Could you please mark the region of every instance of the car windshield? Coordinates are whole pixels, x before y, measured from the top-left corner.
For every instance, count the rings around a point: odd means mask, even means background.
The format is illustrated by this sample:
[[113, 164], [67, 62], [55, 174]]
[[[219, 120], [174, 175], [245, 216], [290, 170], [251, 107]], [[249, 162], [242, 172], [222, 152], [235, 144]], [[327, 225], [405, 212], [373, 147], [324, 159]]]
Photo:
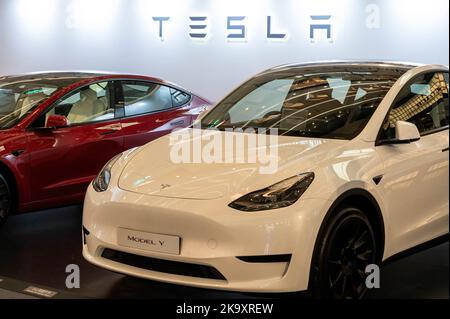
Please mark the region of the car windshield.
[[361, 132], [388, 91], [399, 77], [405, 72], [405, 68], [362, 66], [360, 67], [354, 65], [350, 67], [329, 67], [289, 68], [267, 72], [253, 78], [238, 88], [223, 100], [201, 120], [201, 127], [205, 129], [263, 129], [258, 132], [268, 132], [270, 128], [277, 129], [278, 135], [340, 139], [352, 139]]

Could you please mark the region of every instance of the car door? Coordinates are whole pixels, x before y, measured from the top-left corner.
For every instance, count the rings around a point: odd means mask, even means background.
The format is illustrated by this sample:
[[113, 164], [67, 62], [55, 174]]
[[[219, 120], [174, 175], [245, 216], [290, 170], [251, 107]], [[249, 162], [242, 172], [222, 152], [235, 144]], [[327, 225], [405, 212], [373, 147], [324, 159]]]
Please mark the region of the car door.
[[448, 222], [449, 206], [448, 202], [449, 180], [449, 157], [448, 153], [449, 137], [448, 73], [433, 72], [420, 75], [405, 85], [394, 102], [381, 131], [381, 139], [393, 138], [395, 134], [395, 121], [402, 120], [413, 123], [417, 126], [421, 135], [420, 140], [405, 144], [378, 145], [376, 149], [379, 154], [384, 160], [384, 174], [379, 186], [384, 194], [385, 204], [389, 217], [390, 249], [393, 254], [448, 233]]
[[185, 127], [191, 124], [192, 118], [189, 112], [189, 108], [191, 100], [190, 94], [158, 83], [138, 81], [126, 80], [121, 82], [120, 87], [123, 111], [122, 128], [123, 128], [124, 144], [125, 149], [127, 149], [142, 145], [168, 133], [175, 129]]
[[[78, 200], [83, 197], [89, 182], [91, 181], [109, 159], [123, 150], [123, 138], [120, 121], [115, 114], [113, 82], [106, 81], [88, 85], [69, 94], [56, 103], [40, 116], [35, 124], [30, 137], [30, 149], [34, 150], [30, 155], [31, 185], [33, 201], [52, 200], [56, 199], [62, 201], [74, 199]], [[70, 125], [53, 129], [47, 128], [42, 128], [51, 115], [65, 116]]]

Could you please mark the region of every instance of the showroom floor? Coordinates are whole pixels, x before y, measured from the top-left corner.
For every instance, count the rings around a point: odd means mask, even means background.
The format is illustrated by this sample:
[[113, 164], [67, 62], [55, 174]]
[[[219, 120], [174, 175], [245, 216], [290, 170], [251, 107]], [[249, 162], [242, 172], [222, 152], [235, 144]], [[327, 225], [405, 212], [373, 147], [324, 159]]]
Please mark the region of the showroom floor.
[[[30, 298], [30, 294], [22, 294], [23, 290], [31, 286], [55, 291], [60, 298], [228, 298], [249, 298], [249, 296], [235, 293], [205, 290], [161, 283], [128, 277], [95, 267], [84, 261], [81, 255], [81, 207], [74, 206], [12, 217], [0, 231], [0, 298]], [[449, 298], [449, 247], [446, 243], [436, 247], [388, 265], [382, 269], [381, 289], [371, 292], [369, 298]], [[78, 264], [81, 271], [81, 288], [69, 290], [65, 286], [66, 274], [65, 269], [68, 264]]]

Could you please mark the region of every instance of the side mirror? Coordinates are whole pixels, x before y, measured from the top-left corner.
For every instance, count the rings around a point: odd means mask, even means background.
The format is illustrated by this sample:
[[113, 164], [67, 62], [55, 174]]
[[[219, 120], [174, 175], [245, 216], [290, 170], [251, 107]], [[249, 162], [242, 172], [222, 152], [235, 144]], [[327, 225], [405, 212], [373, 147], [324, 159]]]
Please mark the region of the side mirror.
[[377, 145], [396, 144], [404, 144], [414, 142], [420, 139], [420, 134], [416, 125], [405, 121], [397, 121], [395, 128], [395, 138], [390, 139], [380, 140]]
[[52, 128], [65, 127], [69, 125], [70, 124], [68, 120], [65, 116], [59, 115], [51, 115], [47, 117], [46, 128]]
[[416, 125], [412, 123], [404, 121], [397, 121], [396, 123], [395, 134], [395, 141], [397, 141], [397, 143], [408, 143], [416, 141], [420, 139], [420, 134]]

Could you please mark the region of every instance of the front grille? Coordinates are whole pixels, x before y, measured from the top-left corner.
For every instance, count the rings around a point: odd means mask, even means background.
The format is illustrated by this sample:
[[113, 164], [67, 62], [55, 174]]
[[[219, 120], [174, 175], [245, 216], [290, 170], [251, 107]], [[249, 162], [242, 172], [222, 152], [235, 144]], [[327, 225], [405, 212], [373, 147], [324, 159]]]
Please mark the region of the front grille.
[[226, 280], [226, 278], [216, 269], [210, 266], [179, 262], [141, 256], [106, 248], [102, 253], [102, 257], [109, 260], [135, 267], [148, 270], [164, 273], [193, 277], [203, 278], [207, 279]]

